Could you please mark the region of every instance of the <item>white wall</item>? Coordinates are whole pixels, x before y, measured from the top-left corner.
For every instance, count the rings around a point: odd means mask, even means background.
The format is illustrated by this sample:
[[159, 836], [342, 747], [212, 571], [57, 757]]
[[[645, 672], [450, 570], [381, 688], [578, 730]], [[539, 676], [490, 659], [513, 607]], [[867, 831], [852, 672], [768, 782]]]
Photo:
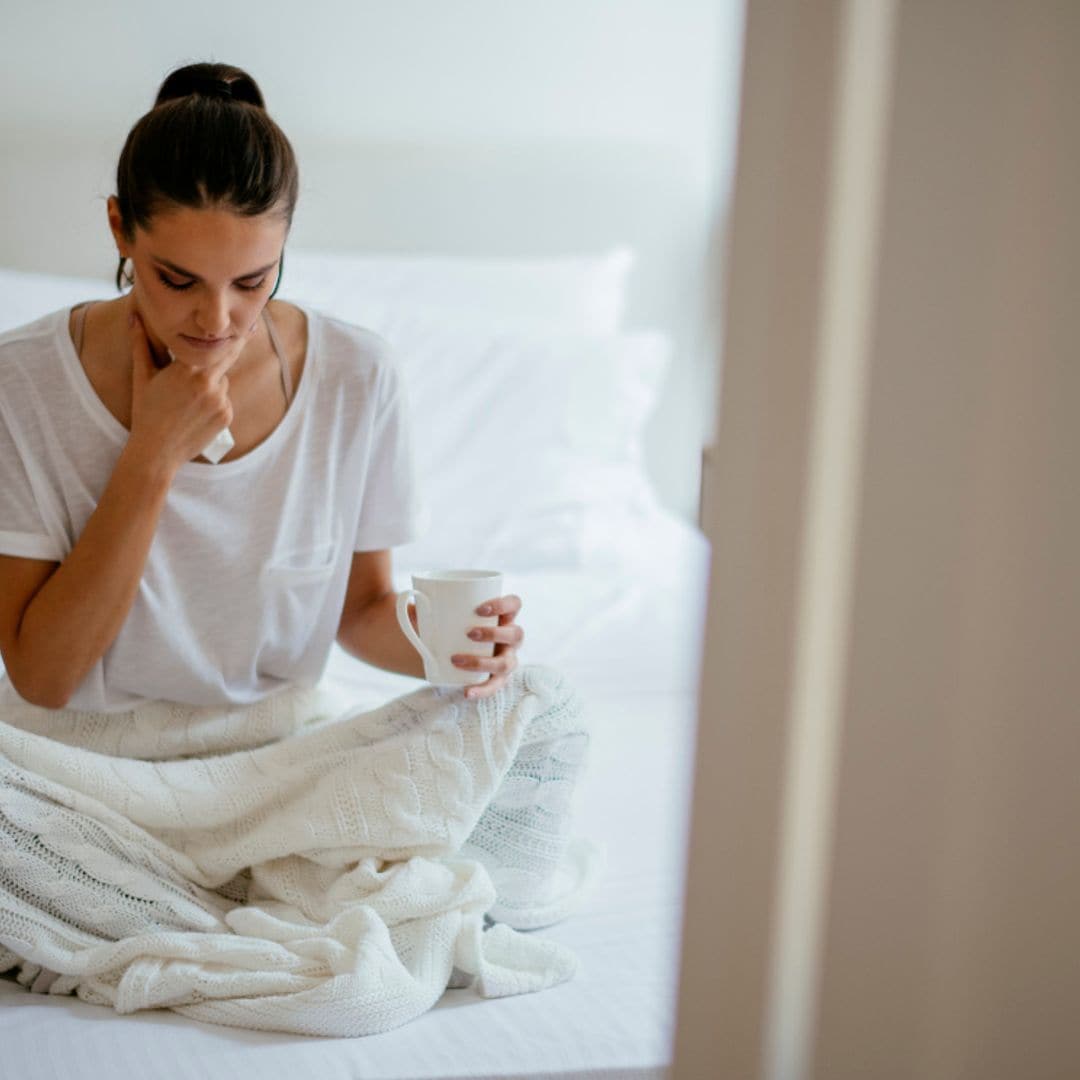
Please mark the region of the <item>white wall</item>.
[[[169, 68], [197, 59], [217, 59], [244, 66], [258, 79], [274, 115], [298, 145], [320, 138], [493, 143], [634, 141], [682, 158], [697, 226], [694, 243], [686, 247], [691, 293], [705, 270], [718, 204], [714, 192], [727, 188], [734, 124], [741, 17], [740, 0], [551, 0], [542, 4], [504, 0], [386, 0], [313, 0], [302, 5], [271, 0], [253, 6], [196, 0], [170, 5], [111, 0], [95, 4], [66, 2], [7, 5], [0, 41], [0, 137], [98, 137], [118, 147], [132, 122], [151, 105], [156, 88]], [[679, 359], [651, 436], [666, 502], [692, 517], [697, 503], [697, 450], [709, 426], [709, 365], [701, 359], [706, 330], [697, 303], [678, 331]]]
[[265, 88], [271, 109], [290, 133], [408, 138], [627, 137], [681, 146], [695, 171], [709, 173], [716, 115], [715, 66], [721, 54], [721, 27], [732, 19], [733, 3], [702, 0], [551, 0], [542, 4], [512, 0], [313, 0], [302, 5], [274, 0], [248, 5], [192, 0], [174, 5], [107, 0], [91, 5], [75, 2], [8, 5], [0, 53], [0, 99], [8, 103], [2, 123], [61, 129], [84, 125], [103, 133], [123, 132], [149, 104], [165, 70], [182, 62], [211, 58], [247, 66]]

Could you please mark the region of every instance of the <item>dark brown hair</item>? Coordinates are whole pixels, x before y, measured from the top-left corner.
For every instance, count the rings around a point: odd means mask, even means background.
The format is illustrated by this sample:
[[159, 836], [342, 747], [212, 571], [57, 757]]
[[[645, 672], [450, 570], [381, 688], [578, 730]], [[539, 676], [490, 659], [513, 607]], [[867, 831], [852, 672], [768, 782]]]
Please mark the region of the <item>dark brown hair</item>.
[[[219, 207], [250, 216], [278, 210], [290, 226], [300, 186], [297, 165], [289, 140], [266, 111], [263, 97], [255, 81], [245, 71], [227, 64], [197, 63], [172, 71], [159, 89], [154, 107], [136, 122], [128, 135], [117, 166], [117, 196], [123, 231], [132, 238], [136, 227], [148, 228], [155, 213], [170, 206], [196, 208]], [[116, 284], [121, 287], [122, 262]]]

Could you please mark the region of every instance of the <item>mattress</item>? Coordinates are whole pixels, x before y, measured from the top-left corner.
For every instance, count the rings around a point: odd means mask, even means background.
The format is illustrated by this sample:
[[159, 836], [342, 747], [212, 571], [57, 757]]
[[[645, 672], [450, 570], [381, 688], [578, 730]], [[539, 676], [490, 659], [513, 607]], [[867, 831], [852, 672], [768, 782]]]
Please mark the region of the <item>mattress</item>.
[[[593, 889], [569, 919], [537, 933], [574, 949], [582, 968], [572, 981], [539, 993], [486, 1001], [469, 989], [448, 990], [434, 1009], [396, 1031], [360, 1039], [323, 1039], [212, 1026], [163, 1010], [124, 1015], [71, 998], [32, 994], [9, 977], [0, 978], [0, 1077], [88, 1079], [128, 1075], [165, 1080], [235, 1080], [239, 1076], [292, 1080], [298, 1076], [392, 1080], [571, 1077], [639, 1080], [664, 1076], [672, 1056], [684, 874], [696, 715], [697, 670], [706, 586], [707, 547], [699, 533], [673, 518], [658, 513], [619, 532], [624, 539], [618, 566], [594, 565], [576, 572], [520, 574], [506, 582], [526, 599], [521, 620], [528, 636], [521, 659], [557, 665], [575, 681], [586, 705], [592, 736], [587, 778], [577, 795], [578, 832], [599, 843], [606, 859]], [[335, 651], [325, 679], [345, 700], [374, 704], [415, 684], [410, 680], [374, 671]]]

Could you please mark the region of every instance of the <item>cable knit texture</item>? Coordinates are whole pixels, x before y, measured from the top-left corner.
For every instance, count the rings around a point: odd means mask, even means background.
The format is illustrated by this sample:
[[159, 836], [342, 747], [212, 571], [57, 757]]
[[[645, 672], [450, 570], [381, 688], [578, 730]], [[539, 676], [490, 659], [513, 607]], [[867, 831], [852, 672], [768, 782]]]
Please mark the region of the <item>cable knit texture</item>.
[[319, 690], [292, 690], [245, 709], [212, 709], [153, 703], [126, 713], [96, 714], [38, 709], [7, 693], [0, 705], [0, 972], [16, 969], [19, 981], [40, 993], [69, 994], [125, 1012], [162, 1007], [218, 1024], [326, 1036], [360, 1036], [398, 1027], [433, 1006], [447, 987], [471, 984], [486, 997], [540, 990], [573, 977], [577, 961], [565, 947], [521, 931], [549, 925], [569, 914], [596, 872], [593, 845], [570, 837], [571, 803], [588, 742], [577, 697], [555, 671], [526, 665], [495, 696], [468, 703], [460, 691], [426, 687], [371, 711], [339, 714]]

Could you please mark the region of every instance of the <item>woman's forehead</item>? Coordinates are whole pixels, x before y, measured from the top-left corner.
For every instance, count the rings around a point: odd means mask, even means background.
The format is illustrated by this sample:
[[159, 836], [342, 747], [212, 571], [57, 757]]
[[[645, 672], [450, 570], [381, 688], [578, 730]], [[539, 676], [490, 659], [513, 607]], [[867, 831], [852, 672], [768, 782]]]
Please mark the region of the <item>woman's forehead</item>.
[[156, 211], [146, 228], [136, 228], [136, 242], [150, 254], [182, 265], [195, 272], [201, 268], [188, 263], [207, 261], [224, 271], [223, 261], [240, 266], [261, 266], [278, 259], [289, 227], [281, 213], [268, 212], [257, 215], [245, 215], [223, 207], [191, 208], [174, 206]]

